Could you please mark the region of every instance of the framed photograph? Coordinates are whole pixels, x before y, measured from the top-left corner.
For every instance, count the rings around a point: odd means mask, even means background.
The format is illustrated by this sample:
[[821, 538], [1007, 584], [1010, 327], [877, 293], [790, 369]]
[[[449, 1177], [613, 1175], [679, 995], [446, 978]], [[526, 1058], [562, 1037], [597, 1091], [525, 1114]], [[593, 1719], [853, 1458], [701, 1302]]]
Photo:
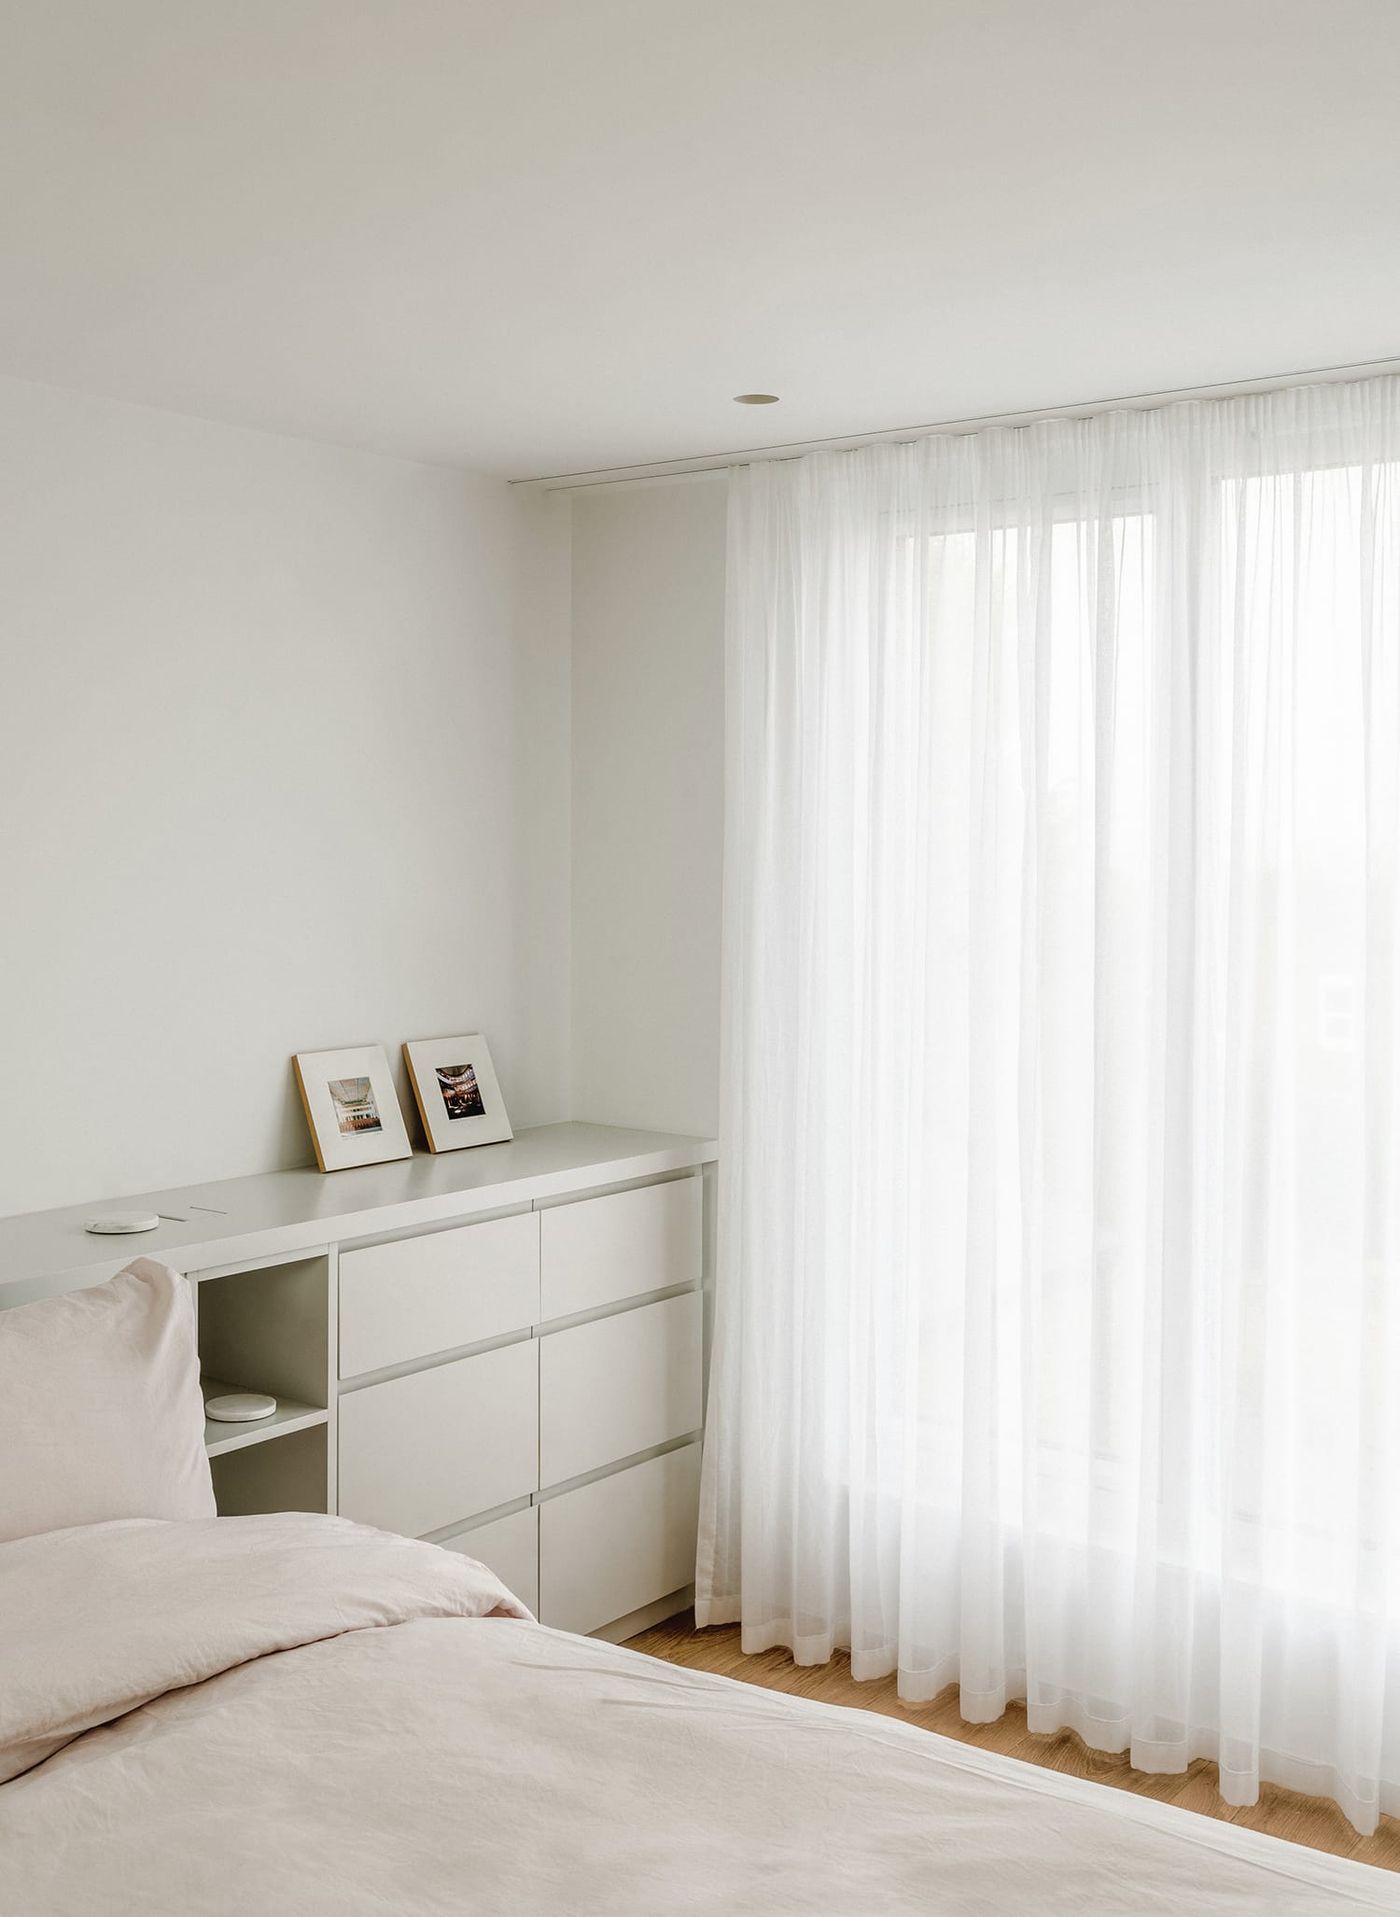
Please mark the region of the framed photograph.
[[409, 1076], [431, 1151], [437, 1152], [510, 1140], [513, 1135], [486, 1041], [479, 1034], [460, 1037], [406, 1042], [403, 1048]]
[[295, 1054], [293, 1061], [295, 1076], [312, 1135], [318, 1164], [323, 1173], [411, 1156], [411, 1148], [384, 1047], [371, 1045], [324, 1052]]

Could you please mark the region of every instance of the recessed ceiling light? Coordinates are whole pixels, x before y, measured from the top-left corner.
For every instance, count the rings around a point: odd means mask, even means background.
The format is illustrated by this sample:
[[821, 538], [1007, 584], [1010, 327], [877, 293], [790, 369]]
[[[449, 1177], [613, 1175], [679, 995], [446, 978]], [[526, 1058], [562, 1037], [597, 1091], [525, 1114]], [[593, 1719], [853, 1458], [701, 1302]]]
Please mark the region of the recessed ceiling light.
[[750, 406], [760, 406], [778, 403], [778, 396], [770, 393], [753, 392], [734, 395], [734, 403]]

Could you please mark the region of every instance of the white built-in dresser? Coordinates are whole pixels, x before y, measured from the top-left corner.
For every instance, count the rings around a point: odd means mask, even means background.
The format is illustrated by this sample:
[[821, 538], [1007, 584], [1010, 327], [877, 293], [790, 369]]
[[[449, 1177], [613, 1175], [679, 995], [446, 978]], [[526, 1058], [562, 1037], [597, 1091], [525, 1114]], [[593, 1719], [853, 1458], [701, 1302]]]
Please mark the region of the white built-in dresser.
[[[712, 1141], [574, 1123], [521, 1131], [511, 1143], [329, 1174], [299, 1169], [0, 1220], [0, 1307], [100, 1282], [137, 1254], [158, 1258], [194, 1280], [205, 1395], [238, 1387], [277, 1395], [277, 1416], [255, 1425], [205, 1427], [220, 1512], [320, 1509], [457, 1548], [489, 1564], [547, 1625], [620, 1637], [684, 1606], [692, 1595], [716, 1149]], [[159, 1212], [161, 1227], [136, 1238], [96, 1238], [82, 1229], [87, 1215], [116, 1206]]]

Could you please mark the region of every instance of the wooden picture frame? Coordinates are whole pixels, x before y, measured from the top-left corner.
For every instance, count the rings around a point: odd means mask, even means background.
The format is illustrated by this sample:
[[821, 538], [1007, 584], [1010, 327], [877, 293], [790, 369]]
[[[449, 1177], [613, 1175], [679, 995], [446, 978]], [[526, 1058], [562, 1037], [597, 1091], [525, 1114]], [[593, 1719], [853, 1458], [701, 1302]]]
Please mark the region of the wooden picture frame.
[[405, 1042], [402, 1051], [429, 1147], [433, 1153], [511, 1140], [513, 1134], [486, 1040], [479, 1033], [459, 1037]]
[[322, 1052], [294, 1054], [292, 1067], [322, 1173], [409, 1157], [412, 1151], [386, 1052], [381, 1045], [365, 1045]]

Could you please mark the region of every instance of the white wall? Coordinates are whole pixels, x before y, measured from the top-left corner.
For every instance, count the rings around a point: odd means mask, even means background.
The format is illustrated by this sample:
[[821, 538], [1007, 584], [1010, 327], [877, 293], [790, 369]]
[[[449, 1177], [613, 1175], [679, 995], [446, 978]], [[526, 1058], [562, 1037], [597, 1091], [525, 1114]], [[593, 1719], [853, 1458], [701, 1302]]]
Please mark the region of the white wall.
[[288, 1061], [294, 1050], [481, 1028], [489, 1035], [513, 1120], [542, 1123], [568, 1112], [568, 507], [559, 500], [522, 500], [499, 482], [0, 381], [0, 1060], [0, 1214], [310, 1160]]
[[711, 1135], [717, 1124], [720, 903], [723, 821], [723, 648], [726, 492], [722, 475], [577, 495], [573, 499], [573, 1102], [576, 1117]]

